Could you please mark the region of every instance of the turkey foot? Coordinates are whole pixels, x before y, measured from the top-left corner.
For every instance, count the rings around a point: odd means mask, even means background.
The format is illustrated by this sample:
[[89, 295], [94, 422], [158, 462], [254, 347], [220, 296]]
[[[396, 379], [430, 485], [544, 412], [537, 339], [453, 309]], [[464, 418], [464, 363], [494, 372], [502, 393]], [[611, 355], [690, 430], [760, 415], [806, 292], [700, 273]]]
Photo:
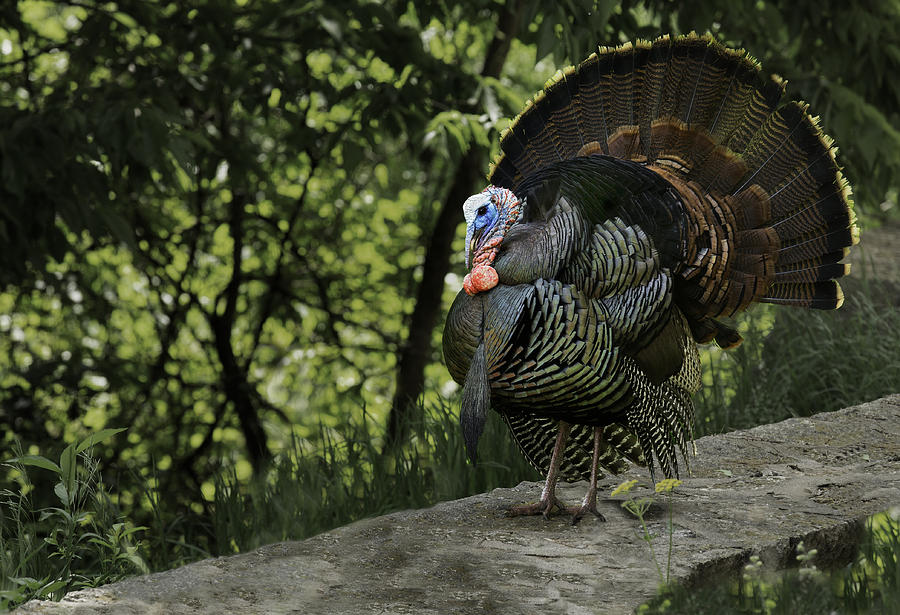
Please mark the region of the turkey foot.
[[545, 519], [549, 519], [555, 509], [561, 512], [569, 512], [573, 510], [573, 507], [568, 507], [557, 498], [554, 492], [550, 494], [542, 496], [541, 500], [536, 503], [510, 507], [506, 513], [508, 517], [523, 516], [543, 515]]
[[567, 508], [568, 512], [572, 513], [572, 525], [574, 525], [589, 512], [595, 515], [601, 521], [606, 521], [605, 517], [597, 510], [597, 490], [595, 486], [591, 486], [580, 507], [571, 507]]
[[569, 423], [560, 420], [557, 438], [551, 457], [550, 465], [542, 492], [540, 501], [534, 504], [510, 507], [507, 512], [508, 516], [534, 515], [541, 514], [548, 520], [554, 508], [564, 511], [570, 510], [556, 497], [556, 485], [558, 480], [560, 467], [571, 427]]

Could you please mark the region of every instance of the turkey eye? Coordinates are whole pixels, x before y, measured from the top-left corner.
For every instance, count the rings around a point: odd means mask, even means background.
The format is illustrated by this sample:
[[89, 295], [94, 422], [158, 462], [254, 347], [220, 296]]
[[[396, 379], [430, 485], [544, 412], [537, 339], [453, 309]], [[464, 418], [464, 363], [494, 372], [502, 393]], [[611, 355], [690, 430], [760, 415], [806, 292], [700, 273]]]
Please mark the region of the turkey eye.
[[477, 211], [477, 216], [481, 216], [487, 213], [487, 206], [482, 205]]

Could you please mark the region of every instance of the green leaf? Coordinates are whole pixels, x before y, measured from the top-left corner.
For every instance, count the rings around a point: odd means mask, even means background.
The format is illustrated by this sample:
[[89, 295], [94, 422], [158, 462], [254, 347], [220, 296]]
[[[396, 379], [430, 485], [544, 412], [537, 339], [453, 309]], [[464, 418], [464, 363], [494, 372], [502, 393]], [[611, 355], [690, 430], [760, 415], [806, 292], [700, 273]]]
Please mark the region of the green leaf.
[[37, 455], [24, 455], [9, 459], [3, 462], [5, 464], [18, 464], [43, 468], [60, 474], [62, 471], [59, 465], [52, 461], [44, 457]]
[[95, 544], [105, 547], [109, 549], [113, 549], [113, 543], [110, 542], [99, 537], [93, 537], [88, 539], [88, 543]]
[[48, 597], [55, 592], [59, 590], [64, 588], [68, 584], [67, 580], [59, 579], [48, 583], [39, 589], [38, 596], [43, 598]]
[[76, 448], [74, 452], [79, 453], [94, 445], [104, 441], [117, 434], [128, 429], [126, 428], [108, 428], [99, 431], [89, 436], [81, 441]]
[[322, 15], [319, 15], [319, 23], [336, 41], [340, 42], [342, 38], [342, 33], [340, 25], [336, 20], [329, 19]]
[[555, 30], [556, 22], [556, 14], [552, 15], [548, 12], [544, 16], [538, 31], [537, 43], [536, 60], [539, 61], [551, 53], [557, 45], [558, 41]]
[[124, 557], [129, 561], [142, 573], [146, 574], [150, 572], [150, 570], [146, 562], [140, 556], [133, 552], [130, 552]]
[[64, 499], [64, 504], [68, 505], [71, 500], [75, 487], [77, 453], [76, 453], [74, 444], [71, 444], [65, 448], [60, 457], [60, 465], [61, 471], [60, 476], [65, 487], [66, 495], [67, 499]]
[[66, 507], [70, 506], [71, 502], [71, 492], [67, 490], [66, 485], [62, 482], [58, 482], [54, 487], [54, 492], [62, 503]]
[[[490, 77], [484, 77], [481, 80], [486, 90], [489, 90], [494, 101], [503, 104], [510, 115], [517, 115], [521, 110], [523, 104], [523, 100], [521, 94], [498, 79]], [[507, 113], [498, 108], [497, 110], [501, 117]], [[486, 101], [485, 108], [490, 113]]]

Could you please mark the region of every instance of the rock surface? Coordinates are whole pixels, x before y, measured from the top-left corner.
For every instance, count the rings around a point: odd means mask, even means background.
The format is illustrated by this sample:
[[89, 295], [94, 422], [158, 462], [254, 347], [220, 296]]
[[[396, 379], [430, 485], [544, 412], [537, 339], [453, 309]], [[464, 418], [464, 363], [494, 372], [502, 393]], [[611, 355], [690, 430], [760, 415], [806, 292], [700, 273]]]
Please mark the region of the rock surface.
[[[362, 613], [504, 613], [628, 613], [655, 594], [659, 578], [646, 543], [639, 538], [640, 524], [619, 506], [623, 497], [605, 498], [620, 481], [635, 477], [649, 483], [645, 471], [635, 468], [628, 475], [603, 480], [600, 507], [607, 521], [587, 517], [574, 527], [566, 517], [505, 518], [503, 508], [539, 498], [540, 484], [529, 483], [435, 506], [364, 520], [300, 542], [275, 544], [245, 554], [203, 561], [167, 572], [137, 577], [103, 587], [71, 593], [60, 603], [30, 602], [16, 613], [73, 614], [114, 613], [241, 613], [357, 614]], [[773, 566], [791, 563], [798, 540], [819, 550], [821, 566], [851, 558], [863, 518], [900, 504], [900, 394], [853, 408], [700, 439], [691, 475], [671, 498], [674, 522], [673, 577], [692, 583], [737, 569], [755, 552]], [[666, 499], [659, 496], [648, 514], [656, 557], [665, 571], [668, 544]], [[582, 497], [586, 484], [564, 485], [560, 496], [573, 503]]]

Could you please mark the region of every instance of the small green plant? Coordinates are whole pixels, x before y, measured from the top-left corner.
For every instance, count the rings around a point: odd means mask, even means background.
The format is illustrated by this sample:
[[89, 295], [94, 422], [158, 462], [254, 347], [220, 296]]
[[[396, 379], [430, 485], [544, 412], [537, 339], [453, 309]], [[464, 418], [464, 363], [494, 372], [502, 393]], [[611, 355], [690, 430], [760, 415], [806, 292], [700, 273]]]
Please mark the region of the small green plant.
[[845, 573], [841, 587], [843, 601], [849, 612], [865, 612], [866, 608], [874, 611], [877, 607], [885, 612], [900, 613], [900, 507], [869, 518], [867, 524], [867, 531], [860, 547], [860, 552], [856, 562]]
[[[655, 484], [654, 493], [658, 495], [665, 494], [668, 512], [668, 547], [665, 574], [657, 558], [652, 544], [656, 536], [650, 532], [645, 519], [646, 514], [654, 502], [654, 496], [630, 497], [621, 504], [623, 508], [638, 519], [641, 525], [642, 531], [641, 539], [647, 543], [653, 561], [658, 573], [661, 585], [669, 584], [670, 578], [672, 561], [674, 526], [673, 512], [671, 502], [672, 493], [683, 481], [676, 479], [665, 479]], [[611, 494], [614, 497], [618, 495], [628, 495], [634, 487], [638, 485], [639, 480], [633, 479], [622, 483], [614, 489]]]
[[[91, 447], [119, 433], [124, 429], [104, 429], [64, 448], [57, 463], [43, 456], [19, 454], [1, 464], [15, 471], [19, 485], [19, 490], [5, 489], [0, 495], [0, 609], [7, 609], [33, 598], [58, 599], [72, 589], [95, 586], [113, 581], [135, 572], [147, 572], [148, 568], [135, 543], [136, 534], [145, 529], [120, 520], [120, 515], [105, 490], [99, 474], [98, 463], [90, 454]], [[58, 477], [52, 490], [60, 505], [34, 511], [30, 496], [35, 487], [28, 474], [31, 468], [47, 469]]]
[[867, 530], [856, 559], [850, 565], [834, 570], [821, 570], [813, 562], [817, 554], [816, 549], [809, 549], [802, 540], [796, 547], [798, 567], [778, 573], [765, 569], [759, 556], [751, 555], [740, 576], [731, 582], [690, 588], [673, 585], [664, 587], [658, 596], [638, 609], [641, 614], [719, 615], [723, 613], [754, 615], [798, 615], [828, 613], [867, 614], [878, 615], [900, 613], [900, 521], [889, 512], [873, 516], [867, 523]]

